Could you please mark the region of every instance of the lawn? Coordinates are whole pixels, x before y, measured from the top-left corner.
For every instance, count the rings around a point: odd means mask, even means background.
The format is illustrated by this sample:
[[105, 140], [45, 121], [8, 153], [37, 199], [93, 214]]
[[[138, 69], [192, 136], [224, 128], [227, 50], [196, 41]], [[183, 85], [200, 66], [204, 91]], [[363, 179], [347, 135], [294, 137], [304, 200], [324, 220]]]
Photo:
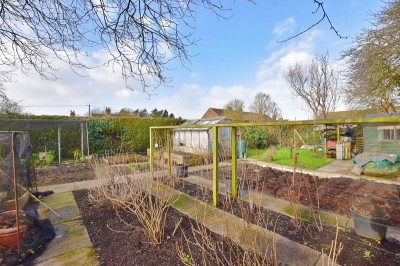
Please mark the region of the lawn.
[[[294, 150], [292, 158], [290, 158], [290, 153], [291, 153], [289, 148], [279, 147], [275, 147], [276, 154], [273, 158], [272, 163], [288, 166], [294, 166], [294, 155], [297, 151], [299, 154], [299, 162], [298, 167], [306, 169], [311, 169], [313, 170], [319, 168], [328, 164], [335, 160], [332, 158], [325, 158], [322, 151], [311, 151], [307, 150], [299, 149]], [[268, 162], [267, 157], [268, 153], [266, 149], [247, 149], [247, 157], [249, 158], [256, 159], [261, 161]]]

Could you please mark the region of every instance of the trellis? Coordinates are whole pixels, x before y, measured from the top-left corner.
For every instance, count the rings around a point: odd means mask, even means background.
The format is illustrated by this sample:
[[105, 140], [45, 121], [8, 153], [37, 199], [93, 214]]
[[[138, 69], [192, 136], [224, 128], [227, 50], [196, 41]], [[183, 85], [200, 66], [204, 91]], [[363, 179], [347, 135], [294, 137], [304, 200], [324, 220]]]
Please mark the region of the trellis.
[[236, 123], [226, 124], [204, 125], [192, 125], [152, 127], [150, 129], [150, 169], [152, 174], [154, 171], [154, 158], [153, 154], [154, 150], [154, 141], [153, 139], [155, 130], [166, 130], [170, 133], [167, 135], [168, 172], [170, 177], [171, 173], [171, 167], [172, 163], [171, 158], [171, 147], [170, 135], [172, 129], [197, 128], [203, 128], [212, 129], [213, 133], [213, 151], [212, 155], [213, 159], [213, 205], [218, 206], [218, 150], [218, 128], [227, 127], [231, 128], [231, 136], [232, 172], [231, 180], [232, 188], [232, 197], [235, 198], [238, 196], [237, 172], [237, 159], [236, 152], [237, 142], [236, 137], [238, 128], [245, 127], [265, 126], [268, 127], [288, 125], [292, 126], [313, 125], [330, 125], [336, 127], [337, 135], [337, 139], [341, 138], [339, 133], [340, 125], [349, 124], [360, 124], [364, 125], [379, 124], [387, 124], [400, 123], [400, 116], [388, 116], [386, 117], [372, 117], [349, 119], [319, 120], [287, 121], [276, 121], [257, 123]]

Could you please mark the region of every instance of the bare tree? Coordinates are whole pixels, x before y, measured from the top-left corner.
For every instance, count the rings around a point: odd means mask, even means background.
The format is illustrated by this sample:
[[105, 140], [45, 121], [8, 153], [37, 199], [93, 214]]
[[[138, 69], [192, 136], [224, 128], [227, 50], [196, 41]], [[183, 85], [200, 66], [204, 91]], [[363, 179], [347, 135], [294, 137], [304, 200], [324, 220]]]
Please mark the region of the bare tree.
[[339, 101], [340, 101], [342, 88], [339, 82], [338, 75], [329, 64], [329, 56], [327, 51], [325, 54], [317, 55], [315, 56], [310, 65], [306, 66], [297, 63], [289, 67], [289, 70], [285, 73], [285, 77], [295, 95], [303, 100], [311, 111], [314, 118], [327, 118], [327, 113], [334, 111]]
[[373, 15], [372, 27], [365, 29], [355, 38], [353, 47], [343, 52], [343, 56], [346, 60], [348, 66], [347, 71], [348, 84], [346, 89], [347, 103], [350, 108], [359, 109], [374, 109], [380, 112], [397, 112], [400, 101], [400, 18], [400, 0], [387, 1], [385, 7], [379, 12]]
[[5, 93], [4, 85], [0, 83], [0, 115], [5, 115], [18, 114], [22, 113], [22, 106], [17, 102], [16, 102], [9, 98], [7, 96]]
[[244, 111], [244, 101], [236, 98], [227, 103], [224, 107], [224, 109], [234, 111]]
[[[220, 0], [173, 0], [165, 1], [143, 0], [35, 0], [29, 1], [3, 0], [0, 4], [0, 64], [4, 68], [0, 74], [0, 81], [7, 81], [14, 70], [19, 69], [24, 73], [37, 72], [42, 78], [55, 80], [56, 62], [60, 60], [69, 64], [73, 70], [80, 74], [85, 75], [79, 69], [104, 65], [119, 66], [123, 77], [128, 87], [128, 81], [132, 78], [140, 81], [145, 91], [151, 86], [162, 84], [169, 80], [165, 73], [167, 64], [172, 60], [178, 59], [184, 64], [189, 61], [188, 47], [193, 43], [193, 23], [195, 19], [194, 12], [200, 7], [204, 7], [222, 17], [227, 10]], [[98, 58], [99, 62], [94, 65], [87, 63], [86, 57], [88, 52], [101, 48], [108, 52], [109, 56]], [[318, 10], [323, 10], [323, 20], [328, 18], [321, 2], [314, 0]]]
[[280, 109], [276, 103], [271, 99], [270, 95], [263, 92], [258, 92], [255, 96], [255, 97], [252, 103], [249, 108], [251, 112], [257, 113], [261, 115], [266, 115], [274, 119], [276, 119], [281, 118], [282, 114]]
[[20, 69], [25, 73], [36, 72], [46, 79], [54, 79], [54, 63], [56, 59], [66, 62], [76, 71], [82, 67], [94, 67], [85, 63], [84, 57], [93, 47], [106, 49], [111, 57], [100, 63], [100, 65], [119, 65], [124, 79], [134, 78], [141, 81], [145, 89], [154, 81], [158, 84], [168, 81], [164, 74], [166, 64], [176, 58], [186, 63], [188, 59], [187, 46], [193, 44], [191, 23], [195, 7], [202, 6], [215, 12], [220, 15], [225, 9], [219, 0], [205, 0], [183, 1], [178, 0], [164, 1], [140, 0], [54, 0], [32, 1], [0, 1], [0, 58], [2, 66], [7, 66], [9, 70]]

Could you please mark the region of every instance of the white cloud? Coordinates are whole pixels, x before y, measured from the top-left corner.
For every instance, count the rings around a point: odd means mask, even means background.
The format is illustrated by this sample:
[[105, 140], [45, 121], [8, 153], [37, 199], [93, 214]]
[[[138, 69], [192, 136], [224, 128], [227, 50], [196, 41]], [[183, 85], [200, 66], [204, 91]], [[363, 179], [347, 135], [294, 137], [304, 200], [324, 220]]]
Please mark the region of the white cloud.
[[299, 99], [294, 97], [291, 92], [290, 88], [285, 79], [284, 75], [290, 65], [292, 65], [298, 62], [302, 64], [308, 64], [314, 56], [314, 47], [316, 40], [320, 35], [320, 33], [316, 31], [311, 31], [291, 41], [287, 42], [284, 46], [277, 50], [272, 52], [261, 64], [256, 74], [257, 80], [257, 91], [262, 91], [272, 96], [271, 97], [278, 105], [282, 110], [284, 119], [307, 119], [311, 116], [306, 109], [305, 104]]
[[135, 91], [134, 91], [124, 88], [124, 89], [116, 91], [116, 93], [115, 93], [117, 97], [122, 98], [127, 98], [131, 97], [136, 94], [138, 93]]
[[277, 23], [272, 33], [278, 36], [283, 36], [281, 35], [289, 34], [293, 33], [293, 31], [296, 25], [296, 22], [294, 17], [290, 17], [282, 21]]

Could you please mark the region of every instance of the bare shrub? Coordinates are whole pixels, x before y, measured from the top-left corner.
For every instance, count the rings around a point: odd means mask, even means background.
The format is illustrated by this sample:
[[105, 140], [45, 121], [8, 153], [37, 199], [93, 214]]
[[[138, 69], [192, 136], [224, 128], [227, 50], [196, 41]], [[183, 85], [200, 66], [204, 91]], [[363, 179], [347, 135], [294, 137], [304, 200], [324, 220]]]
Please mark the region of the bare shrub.
[[[344, 247], [342, 243], [340, 242], [338, 245], [338, 235], [339, 231], [338, 220], [336, 217], [336, 228], [335, 239], [331, 241], [330, 250], [327, 259], [326, 265], [329, 266], [337, 265], [337, 259]], [[325, 259], [322, 260], [322, 265], [325, 265]], [[322, 249], [322, 253], [324, 254], [323, 251]]]
[[[99, 159], [95, 159], [93, 165], [94, 170], [99, 184], [90, 190], [89, 199], [94, 203], [102, 204], [107, 203], [112, 205], [116, 211], [116, 215], [121, 219], [118, 211], [121, 209], [135, 216], [142, 226], [144, 233], [151, 243], [155, 245], [161, 244], [164, 239], [164, 234], [166, 218], [169, 209], [171, 198], [163, 188], [148, 175], [135, 176], [129, 170], [111, 165], [107, 162]], [[130, 221], [122, 220], [123, 223], [128, 224]]]
[[191, 228], [190, 232], [185, 234], [182, 230], [182, 238], [181, 242], [176, 244], [176, 249], [177, 255], [185, 265], [240, 265], [244, 266], [251, 265], [271, 265], [270, 255], [267, 251], [268, 247], [268, 240], [261, 244], [267, 250], [260, 252], [259, 248], [261, 239], [255, 237], [251, 244], [251, 249], [244, 249], [238, 244], [226, 237], [217, 237], [202, 224], [196, 222], [191, 224]]

